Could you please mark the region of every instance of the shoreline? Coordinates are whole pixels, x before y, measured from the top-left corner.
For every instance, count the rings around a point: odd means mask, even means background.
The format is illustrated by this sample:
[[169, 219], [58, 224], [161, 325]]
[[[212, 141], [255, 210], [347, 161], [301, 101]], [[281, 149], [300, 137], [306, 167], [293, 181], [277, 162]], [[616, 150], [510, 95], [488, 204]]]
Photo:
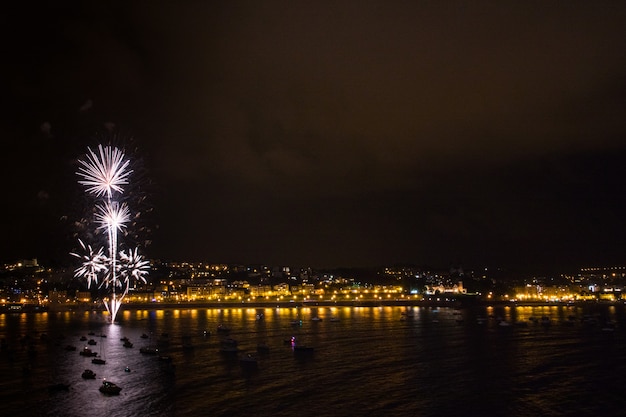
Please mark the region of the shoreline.
[[[611, 301], [594, 300], [590, 301], [549, 302], [541, 301], [518, 301], [469, 299], [439, 300], [417, 300], [396, 299], [390, 300], [329, 301], [301, 301], [297, 302], [289, 301], [268, 301], [238, 302], [232, 301], [208, 302], [179, 302], [163, 303], [159, 302], [141, 303], [124, 303], [121, 307], [121, 311], [180, 309], [213, 309], [254, 308], [258, 309], [273, 308], [307, 308], [330, 307], [425, 307], [436, 308], [440, 307], [457, 308], [485, 307], [535, 307], [550, 306], [571, 307], [614, 306], [626, 304], [623, 300]], [[93, 311], [105, 312], [106, 308], [102, 305], [82, 304], [75, 305], [57, 304], [45, 307], [33, 305], [24, 305], [18, 309], [10, 309], [6, 306], [1, 307], [0, 314], [36, 313], [40, 312]]]

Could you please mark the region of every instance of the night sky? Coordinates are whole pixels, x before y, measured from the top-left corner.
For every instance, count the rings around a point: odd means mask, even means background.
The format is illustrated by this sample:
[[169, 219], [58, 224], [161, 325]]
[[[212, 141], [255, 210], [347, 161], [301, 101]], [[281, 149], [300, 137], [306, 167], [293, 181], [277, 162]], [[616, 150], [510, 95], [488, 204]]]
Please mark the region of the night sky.
[[76, 161], [103, 131], [134, 139], [151, 180], [152, 244], [143, 250], [148, 258], [323, 267], [385, 265], [407, 263], [445, 268], [451, 265], [557, 271], [591, 265], [626, 264], [626, 2], [610, 1], [525, 2], [361, 1], [310, 2], [234, 1], [118, 2], [98, 2], [64, 7], [14, 6], [2, 14], [2, 61], [3, 101], [1, 170], [5, 177], [0, 261], [37, 257], [43, 262], [63, 263], [75, 243], [70, 232], [82, 190], [75, 175]]

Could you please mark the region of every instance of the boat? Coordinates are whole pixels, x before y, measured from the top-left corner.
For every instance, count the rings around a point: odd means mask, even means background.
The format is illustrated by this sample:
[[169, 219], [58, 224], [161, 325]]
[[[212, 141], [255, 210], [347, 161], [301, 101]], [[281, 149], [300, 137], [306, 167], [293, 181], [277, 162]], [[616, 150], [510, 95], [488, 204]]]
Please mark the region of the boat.
[[90, 345], [96, 345], [97, 343], [94, 339], [90, 339], [87, 343]]
[[219, 324], [217, 327], [217, 332], [220, 333], [224, 333], [226, 334], [230, 332], [230, 328], [222, 324]]
[[221, 343], [220, 352], [224, 354], [229, 354], [238, 353], [239, 351], [238, 346], [238, 342], [233, 339], [229, 338], [224, 340]]
[[315, 316], [314, 318], [313, 316], [311, 320], [315, 322], [320, 322], [324, 320], [318, 316]]
[[97, 356], [92, 359], [92, 363], [95, 364], [103, 365], [106, 364], [106, 360], [104, 359], [103, 350], [103, 345], [101, 342], [100, 346], [100, 350], [99, 355], [94, 355]]
[[100, 392], [111, 395], [116, 395], [120, 393], [121, 389], [122, 388], [118, 386], [114, 383], [109, 381], [103, 381], [103, 382], [99, 389]]
[[87, 379], [95, 379], [96, 375], [92, 370], [88, 369], [86, 369], [82, 374], [82, 378]]
[[133, 343], [129, 342], [131, 341], [126, 340], [123, 344], [124, 347], [127, 348], [131, 348], [133, 347]]
[[140, 337], [144, 339], [147, 339], [149, 336], [147, 334], [143, 333]]
[[330, 321], [333, 322], [339, 322], [339, 318], [333, 316], [333, 317], [330, 318]]
[[158, 353], [158, 349], [153, 347], [144, 347], [140, 348], [140, 353], [145, 354], [155, 355]]
[[76, 351], [76, 346], [70, 345], [66, 345], [65, 350], [68, 351]]
[[241, 367], [245, 370], [252, 370], [257, 369], [258, 365], [258, 363], [257, 358], [253, 355], [249, 353], [240, 358], [239, 362]]
[[82, 356], [86, 356], [90, 357], [97, 356], [97, 353], [92, 351], [89, 347], [86, 346], [78, 353]]
[[81, 336], [79, 340], [82, 341], [87, 341], [87, 337], [85, 336]]

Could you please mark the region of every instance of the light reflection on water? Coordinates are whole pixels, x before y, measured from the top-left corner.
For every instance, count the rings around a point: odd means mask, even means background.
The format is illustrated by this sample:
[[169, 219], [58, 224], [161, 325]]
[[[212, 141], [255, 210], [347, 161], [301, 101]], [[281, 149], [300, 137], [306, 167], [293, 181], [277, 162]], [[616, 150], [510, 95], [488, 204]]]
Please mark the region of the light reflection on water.
[[[257, 415], [287, 416], [412, 415], [489, 415], [494, 416], [619, 414], [626, 352], [624, 345], [626, 330], [623, 307], [603, 306], [589, 312], [579, 307], [492, 307], [471, 309], [382, 307], [339, 307], [123, 310], [118, 324], [110, 325], [98, 311], [0, 315], [0, 337], [6, 341], [0, 356], [0, 400], [6, 415], [81, 416], [87, 413], [116, 416]], [[220, 354], [221, 338], [230, 337], [239, 341], [240, 355], [256, 352], [258, 343], [268, 345], [270, 352], [258, 355], [258, 370], [248, 371], [241, 367], [237, 355]], [[95, 365], [77, 353], [85, 344], [78, 339], [84, 335], [98, 341], [92, 348], [106, 359], [106, 365]], [[294, 335], [299, 344], [315, 347], [313, 356], [297, 357], [285, 341]], [[106, 396], [97, 391], [103, 377], [123, 387], [120, 396]], [[159, 345], [160, 353], [173, 358], [171, 363], [138, 352], [141, 347]], [[48, 385], [58, 382], [70, 384], [69, 392], [49, 393]], [[80, 373], [87, 368], [96, 371], [97, 380], [83, 380]], [[220, 322], [233, 329], [229, 335], [215, 333]], [[549, 316], [550, 325], [540, 325], [530, 319]], [[602, 330], [607, 321], [618, 322], [614, 331]], [[123, 348], [121, 338], [128, 337], [135, 347]], [[500, 319], [514, 324], [504, 328], [497, 324]], [[77, 351], [65, 351], [67, 344], [77, 346]], [[596, 319], [592, 324], [582, 320], [589, 315]], [[324, 319], [320, 322], [312, 321], [313, 316]], [[302, 325], [291, 324], [301, 319]]]

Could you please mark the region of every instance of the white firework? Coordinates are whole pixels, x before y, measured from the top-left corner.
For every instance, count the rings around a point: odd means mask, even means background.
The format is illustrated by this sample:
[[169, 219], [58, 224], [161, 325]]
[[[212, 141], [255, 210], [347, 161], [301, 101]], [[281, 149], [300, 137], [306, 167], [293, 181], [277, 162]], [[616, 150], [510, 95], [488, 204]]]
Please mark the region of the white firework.
[[79, 242], [85, 254], [81, 255], [73, 252], [70, 254], [82, 260], [81, 266], [76, 269], [74, 276], [78, 278], [86, 278], [88, 288], [90, 288], [92, 282], [96, 284], [98, 283], [98, 278], [101, 273], [106, 273], [108, 269], [108, 258], [103, 253], [103, 248], [101, 248], [95, 253], [90, 245], [85, 245], [79, 238]]
[[130, 220], [130, 211], [128, 207], [125, 203], [119, 203], [114, 201], [101, 204], [97, 204], [96, 209], [95, 219], [101, 225], [97, 228], [100, 230], [105, 230], [110, 233], [114, 233], [120, 231], [126, 227], [126, 223]]
[[150, 265], [149, 261], [143, 259], [142, 255], [138, 254], [138, 249], [136, 248], [133, 250], [129, 249], [127, 254], [125, 251], [121, 251], [119, 256], [120, 262], [120, 275], [123, 279], [127, 289], [130, 284], [130, 279], [132, 279], [146, 283], [145, 277], [148, 273]]
[[[125, 156], [123, 151], [115, 147], [98, 145], [98, 154], [89, 148], [85, 160], [79, 160], [80, 166], [77, 174], [83, 179], [78, 181], [82, 185], [86, 186], [87, 193], [94, 195], [98, 200], [95, 207], [95, 220], [98, 224], [96, 230], [106, 231], [108, 239], [108, 257], [103, 255], [103, 248], [95, 255], [90, 247], [81, 244], [88, 253], [83, 259], [83, 265], [76, 270], [77, 275], [87, 276], [90, 284], [97, 281], [99, 273], [103, 275], [100, 287], [111, 288], [111, 297], [103, 303], [111, 315], [111, 322], [114, 322], [122, 301], [129, 289], [131, 279], [146, 281], [144, 276], [148, 274], [149, 262], [144, 260], [138, 253], [137, 249], [127, 252], [121, 251], [118, 255], [118, 232], [123, 232], [131, 218], [130, 210], [127, 204], [116, 199], [116, 194], [122, 194], [124, 190], [122, 186], [128, 184], [129, 176], [132, 171], [128, 169], [130, 162]], [[121, 294], [115, 292], [118, 287], [122, 289]]]
[[94, 194], [98, 197], [105, 196], [111, 200], [114, 192], [123, 193], [122, 186], [128, 184], [128, 178], [131, 172], [128, 168], [130, 160], [126, 159], [123, 151], [115, 147], [98, 145], [98, 155], [89, 148], [86, 156], [86, 160], [79, 160], [80, 165], [77, 174], [83, 178], [79, 183], [87, 187], [87, 192]]

